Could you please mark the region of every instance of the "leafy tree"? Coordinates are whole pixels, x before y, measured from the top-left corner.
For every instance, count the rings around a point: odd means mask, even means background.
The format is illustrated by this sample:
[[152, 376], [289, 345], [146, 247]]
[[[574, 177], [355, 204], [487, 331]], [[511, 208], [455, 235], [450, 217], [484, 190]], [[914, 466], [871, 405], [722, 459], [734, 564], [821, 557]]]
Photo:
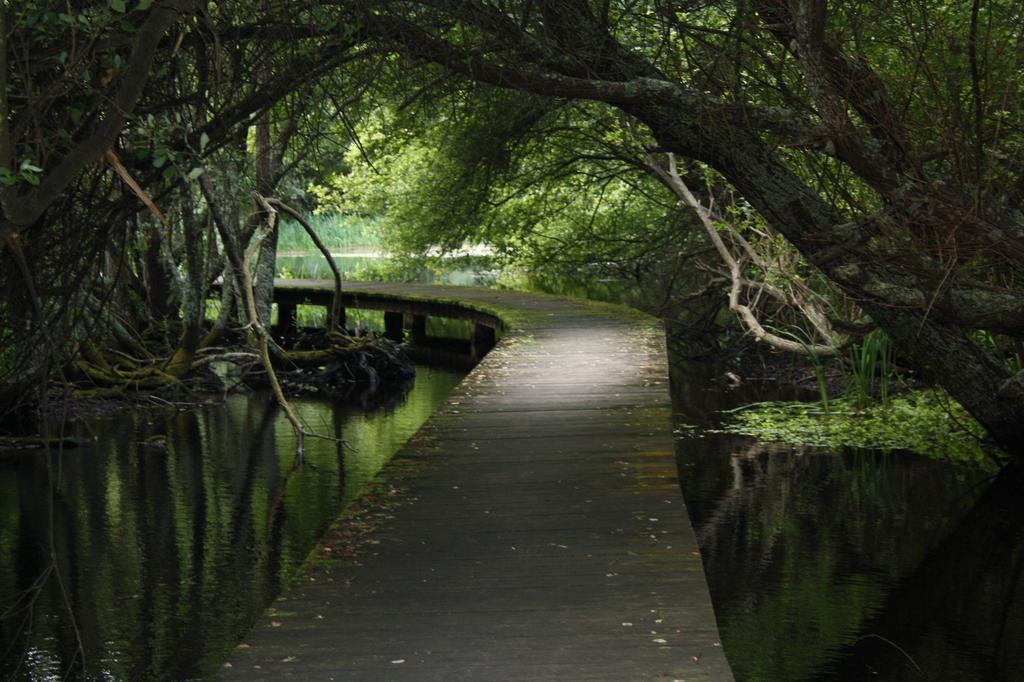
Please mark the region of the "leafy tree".
[[[1003, 364], [999, 349], [1022, 341], [1024, 308], [1017, 272], [1024, 253], [1022, 194], [1022, 10], [1008, 0], [953, 6], [921, 0], [828, 5], [821, 0], [756, 0], [752, 3], [596, 0], [433, 0], [220, 2], [81, 0], [61, 12], [40, 1], [4, 5], [0, 145], [0, 230], [10, 267], [3, 270], [3, 370], [10, 386], [38, 374], [48, 357], [89, 337], [87, 322], [125, 307], [150, 311], [164, 282], [216, 272], [221, 249], [206, 220], [209, 199], [196, 189], [207, 172], [223, 179], [230, 159], [243, 162], [235, 178], [216, 193], [237, 199], [234, 188], [261, 184], [254, 163], [277, 137], [278, 170], [311, 169], [303, 160], [324, 159], [326, 138], [361, 126], [371, 145], [358, 155], [394, 159], [387, 183], [367, 175], [351, 153], [345, 190], [367, 210], [387, 204], [406, 246], [488, 239], [510, 252], [573, 253], [554, 244], [595, 244], [598, 257], [616, 243], [641, 263], [645, 238], [675, 250], [682, 218], [655, 179], [670, 152], [699, 205], [735, 191], [739, 210], [748, 206], [850, 300], [890, 335], [910, 364], [948, 389], [1003, 447], [1019, 455], [1024, 441], [1024, 376]], [[373, 124], [356, 102], [366, 96], [389, 107]], [[171, 229], [148, 224], [154, 207], [177, 220]], [[116, 286], [125, 270], [138, 291]], [[176, 318], [174, 303], [152, 317]], [[195, 287], [175, 304], [198, 301]], [[243, 243], [252, 223], [236, 222]], [[194, 345], [183, 332], [178, 349]], [[341, 158], [346, 141], [331, 148]]]
[[[23, 390], [74, 355], [77, 368], [98, 383], [142, 387], [172, 384], [189, 371], [196, 350], [216, 337], [203, 338], [202, 326], [209, 286], [225, 266], [220, 241], [212, 229], [207, 203], [198, 186], [207, 165], [215, 165], [239, 239], [246, 244], [256, 228], [249, 189], [273, 190], [311, 154], [319, 122], [307, 95], [317, 79], [337, 78], [339, 67], [359, 65], [366, 56], [353, 50], [358, 38], [317, 6], [303, 7], [284, 2], [205, 4], [187, 0], [93, 1], [56, 9], [48, 2], [5, 3], [0, 10], [3, 40], [0, 69], [4, 81], [0, 135], [0, 237], [11, 266], [0, 275], [1, 411], [33, 393]], [[164, 357], [154, 336], [174, 338]], [[120, 353], [116, 361], [103, 355], [108, 347]], [[249, 147], [252, 121], [260, 133]]]
[[830, 12], [823, 1], [759, 0], [751, 4], [655, 2], [628, 3], [557, 0], [553, 2], [419, 2], [343, 3], [348, 14], [379, 46], [476, 82], [556, 98], [604, 102], [647, 126], [659, 148], [714, 168], [787, 240], [859, 305], [894, 339], [909, 362], [952, 392], [1004, 448], [1021, 455], [1024, 441], [1024, 375], [1011, 373], [996, 357], [973, 341], [971, 331], [981, 328], [1016, 338], [1024, 331], [1024, 301], [1013, 277], [1024, 247], [1024, 226], [1019, 207], [1021, 125], [1021, 9], [1018, 3], [995, 2], [963, 8], [919, 2], [848, 5]]

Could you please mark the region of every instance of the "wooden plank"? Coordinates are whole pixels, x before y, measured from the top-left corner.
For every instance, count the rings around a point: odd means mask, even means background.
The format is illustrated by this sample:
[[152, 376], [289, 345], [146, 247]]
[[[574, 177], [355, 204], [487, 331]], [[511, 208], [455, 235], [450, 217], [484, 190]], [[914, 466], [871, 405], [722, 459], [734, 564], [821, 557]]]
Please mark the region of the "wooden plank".
[[[279, 598], [222, 670], [225, 679], [473, 680], [732, 680], [721, 645], [697, 545], [678, 486], [672, 440], [664, 343], [657, 323], [632, 311], [533, 294], [417, 285], [349, 285], [352, 296], [458, 302], [516, 317], [508, 333], [461, 384], [383, 473], [399, 493], [384, 509], [345, 519], [326, 537], [320, 565]], [[324, 283], [290, 282], [291, 296], [313, 295]], [[356, 529], [359, 543], [345, 544]]]

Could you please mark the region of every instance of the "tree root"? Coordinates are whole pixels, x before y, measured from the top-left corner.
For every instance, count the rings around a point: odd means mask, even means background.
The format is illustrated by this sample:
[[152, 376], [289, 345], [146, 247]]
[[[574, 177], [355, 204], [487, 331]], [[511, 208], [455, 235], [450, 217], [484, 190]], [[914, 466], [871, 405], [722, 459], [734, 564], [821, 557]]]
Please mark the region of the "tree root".
[[[373, 392], [383, 385], [404, 386], [414, 375], [414, 366], [403, 350], [387, 339], [355, 338], [336, 333], [321, 333], [302, 338], [299, 350], [274, 349], [270, 355], [281, 390], [290, 395], [314, 394], [335, 399], [345, 399], [351, 396], [354, 389]], [[254, 387], [268, 385], [269, 379], [264, 373], [243, 372], [243, 381]]]

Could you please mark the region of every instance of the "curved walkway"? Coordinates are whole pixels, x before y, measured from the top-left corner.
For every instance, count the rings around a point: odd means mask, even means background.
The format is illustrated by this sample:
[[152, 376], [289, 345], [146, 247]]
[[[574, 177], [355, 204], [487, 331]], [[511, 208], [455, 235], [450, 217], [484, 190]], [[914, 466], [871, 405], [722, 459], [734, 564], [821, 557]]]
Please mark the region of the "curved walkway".
[[[463, 288], [359, 284], [348, 291], [452, 300], [493, 312], [507, 322], [509, 331], [385, 470], [388, 483], [329, 533], [315, 569], [275, 603], [223, 668], [227, 679], [378, 680], [732, 680], [719, 640], [697, 545], [676, 480], [663, 332], [657, 320], [625, 308], [543, 295]], [[330, 283], [291, 281], [284, 287], [331, 287]]]

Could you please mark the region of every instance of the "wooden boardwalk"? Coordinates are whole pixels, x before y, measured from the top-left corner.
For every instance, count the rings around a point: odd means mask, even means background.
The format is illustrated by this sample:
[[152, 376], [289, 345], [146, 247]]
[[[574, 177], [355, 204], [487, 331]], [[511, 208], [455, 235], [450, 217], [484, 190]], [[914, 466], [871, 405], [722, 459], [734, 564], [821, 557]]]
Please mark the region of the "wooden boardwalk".
[[[225, 679], [384, 680], [732, 680], [721, 646], [696, 542], [676, 478], [663, 333], [657, 321], [627, 309], [541, 295], [460, 288], [360, 284], [357, 291], [460, 301], [493, 311], [509, 322], [510, 330], [397, 457], [392, 470], [409, 490], [404, 502], [377, 517], [387, 520], [362, 538], [363, 554], [319, 568], [282, 596], [237, 649], [221, 673]], [[352, 535], [343, 522], [327, 544]], [[322, 285], [301, 281], [293, 287]]]

